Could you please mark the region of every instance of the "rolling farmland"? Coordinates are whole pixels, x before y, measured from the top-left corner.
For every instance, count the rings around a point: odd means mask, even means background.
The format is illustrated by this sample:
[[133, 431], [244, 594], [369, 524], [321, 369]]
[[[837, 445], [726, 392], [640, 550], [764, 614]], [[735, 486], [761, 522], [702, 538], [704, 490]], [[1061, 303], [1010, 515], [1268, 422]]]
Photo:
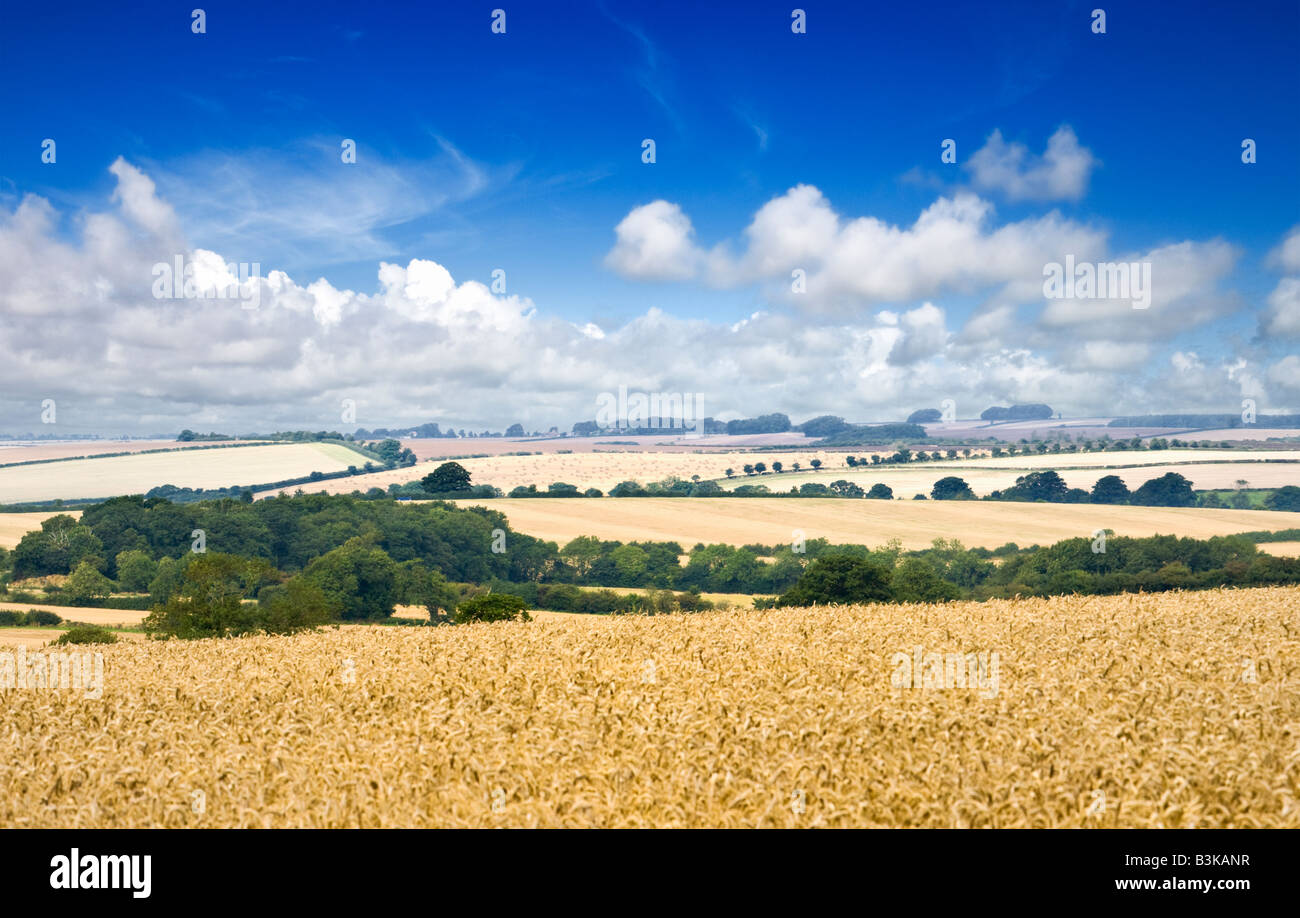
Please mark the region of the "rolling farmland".
[[831, 542], [878, 545], [897, 537], [907, 549], [927, 548], [935, 538], [956, 538], [968, 547], [993, 548], [1009, 542], [1046, 545], [1064, 539], [1089, 536], [1099, 528], [1113, 529], [1118, 535], [1141, 536], [1168, 534], [1201, 538], [1256, 530], [1300, 527], [1300, 513], [1208, 509], [1036, 503], [952, 501], [887, 501], [804, 498], [628, 498], [624, 499], [509, 499], [486, 502], [460, 501], [462, 505], [484, 504], [505, 513], [514, 529], [562, 544], [582, 534], [617, 540], [676, 540], [686, 549], [698, 542], [741, 545], [789, 543], [796, 528], [808, 539], [825, 538]]
[[[674, 476], [684, 477], [721, 478], [730, 467], [739, 475], [745, 463], [781, 461], [788, 464], [798, 461], [805, 465], [814, 458], [843, 465], [843, 459], [825, 451], [719, 452], [661, 452], [618, 450], [612, 446], [608, 452], [547, 453], [527, 456], [502, 456], [455, 460], [469, 471], [475, 484], [491, 484], [507, 492], [515, 486], [533, 484], [544, 490], [552, 482], [565, 482], [583, 489], [594, 487], [605, 492], [624, 480], [652, 481]], [[433, 471], [435, 464], [424, 462], [414, 467], [306, 485], [303, 490], [343, 493], [375, 486], [386, 488], [389, 484], [416, 481]], [[278, 492], [259, 492], [258, 497]]]
[[222, 488], [244, 484], [256, 484], [309, 475], [312, 471], [335, 472], [366, 462], [359, 453], [335, 443], [306, 442], [251, 446], [179, 449], [167, 452], [73, 460], [0, 468], [0, 503], [17, 503], [57, 499], [98, 498], [144, 492], [164, 484], [194, 488]]
[[0, 822], [14, 827], [232, 827], [521, 826], [1300, 827], [1295, 765], [1300, 699], [1294, 689], [1300, 650], [1300, 587], [920, 605], [843, 606], [650, 617], [544, 616], [533, 622], [441, 628], [351, 627], [305, 635], [182, 642], [133, 642], [105, 647], [103, 695], [93, 702], [74, 690], [7, 692], [9, 731], [0, 765]]
[[1300, 483], [1300, 462], [1257, 462], [1162, 464], [1096, 466], [1080, 469], [1065, 468], [1060, 465], [1013, 466], [1005, 463], [1022, 461], [1020, 456], [1010, 460], [993, 459], [950, 464], [946, 462], [846, 469], [816, 472], [804, 471], [737, 478], [718, 482], [724, 489], [731, 490], [744, 485], [762, 484], [774, 491], [785, 491], [812, 482], [828, 485], [835, 480], [848, 480], [867, 490], [875, 483], [883, 483], [893, 489], [895, 497], [909, 498], [916, 493], [929, 494], [934, 482], [949, 476], [961, 477], [979, 497], [1012, 486], [1018, 478], [1034, 471], [1055, 469], [1068, 486], [1089, 490], [1101, 476], [1117, 474], [1132, 491], [1151, 479], [1173, 472], [1188, 478], [1196, 490], [1232, 489], [1238, 479], [1246, 479], [1252, 488], [1273, 488]]
[[[623, 481], [653, 482], [673, 476], [717, 480], [723, 488], [760, 484], [779, 491], [810, 481], [826, 484], [841, 478], [865, 485], [883, 481], [904, 497], [929, 490], [934, 481], [949, 474], [965, 478], [978, 495], [1009, 486], [1029, 471], [1055, 469], [1073, 486], [1090, 488], [1101, 475], [1119, 473], [1131, 488], [1172, 470], [1189, 477], [1197, 488], [1232, 487], [1238, 478], [1248, 479], [1253, 487], [1273, 487], [1300, 482], [1300, 450], [1169, 450], [1036, 455], [992, 458], [988, 456], [878, 467], [847, 467], [844, 456], [893, 452], [881, 449], [736, 451], [649, 451], [610, 446], [601, 451], [544, 453], [521, 456], [498, 455], [457, 461], [471, 473], [474, 484], [491, 484], [507, 492], [518, 486], [534, 485], [544, 491], [553, 481], [606, 491]], [[433, 462], [423, 462], [414, 467], [304, 485], [303, 490], [342, 493], [417, 481], [437, 467]], [[781, 462], [787, 471], [746, 477], [745, 464]], [[269, 496], [293, 488], [258, 492], [259, 497]], [[816, 458], [825, 468], [814, 472], [809, 465]], [[734, 478], [725, 478], [727, 468], [733, 469]], [[789, 471], [799, 462], [801, 471]]]

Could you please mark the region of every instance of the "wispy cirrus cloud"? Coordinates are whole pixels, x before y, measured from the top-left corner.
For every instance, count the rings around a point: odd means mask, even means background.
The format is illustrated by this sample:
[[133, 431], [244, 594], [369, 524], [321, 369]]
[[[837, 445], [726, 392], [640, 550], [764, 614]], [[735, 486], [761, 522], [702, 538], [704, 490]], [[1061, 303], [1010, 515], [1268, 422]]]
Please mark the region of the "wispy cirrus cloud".
[[393, 159], [359, 141], [356, 164], [341, 162], [341, 138], [316, 137], [283, 149], [207, 150], [161, 167], [152, 165], [161, 192], [183, 218], [195, 243], [243, 259], [277, 264], [289, 269], [386, 257], [400, 248], [392, 237], [394, 231], [491, 190], [499, 173], [478, 163], [443, 138], [435, 138], [438, 152], [427, 160]]

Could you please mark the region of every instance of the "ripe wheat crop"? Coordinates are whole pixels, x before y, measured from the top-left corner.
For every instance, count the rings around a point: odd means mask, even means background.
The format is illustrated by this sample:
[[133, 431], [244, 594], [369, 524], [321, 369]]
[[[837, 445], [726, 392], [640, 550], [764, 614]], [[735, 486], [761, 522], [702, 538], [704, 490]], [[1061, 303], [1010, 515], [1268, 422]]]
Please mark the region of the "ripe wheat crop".
[[534, 622], [448, 627], [351, 627], [289, 637], [104, 646], [104, 685], [98, 701], [69, 690], [0, 689], [6, 714], [0, 763], [0, 824], [8, 826], [1231, 826], [1300, 826], [1300, 587], [920, 605], [884, 605], [609, 618], [551, 616]]

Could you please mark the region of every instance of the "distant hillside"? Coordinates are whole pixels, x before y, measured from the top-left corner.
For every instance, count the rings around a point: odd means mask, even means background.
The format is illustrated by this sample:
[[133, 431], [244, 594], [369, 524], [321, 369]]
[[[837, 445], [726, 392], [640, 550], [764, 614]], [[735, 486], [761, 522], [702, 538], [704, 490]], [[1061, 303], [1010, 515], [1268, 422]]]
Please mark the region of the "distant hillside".
[[1300, 414], [1281, 414], [1268, 416], [1260, 415], [1253, 424], [1244, 424], [1240, 413], [1226, 414], [1162, 414], [1122, 417], [1111, 420], [1108, 426], [1121, 428], [1138, 427], [1161, 427], [1203, 429], [1236, 428], [1250, 429], [1289, 428], [1300, 427]]

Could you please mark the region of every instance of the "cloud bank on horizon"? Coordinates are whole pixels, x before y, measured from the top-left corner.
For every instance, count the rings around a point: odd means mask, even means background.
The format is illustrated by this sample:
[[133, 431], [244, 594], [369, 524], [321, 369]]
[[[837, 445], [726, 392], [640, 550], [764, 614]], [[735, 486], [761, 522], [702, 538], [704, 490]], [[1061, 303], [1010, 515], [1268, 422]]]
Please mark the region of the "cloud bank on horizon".
[[[490, 279], [457, 279], [430, 258], [376, 265], [376, 287], [360, 293], [265, 266], [254, 309], [237, 300], [157, 298], [155, 266], [182, 254], [204, 284], [238, 279], [221, 254], [189, 245], [174, 210], [143, 171], [120, 157], [108, 168], [117, 183], [107, 208], [80, 214], [78, 239], [59, 239], [60, 216], [46, 199], [30, 194], [0, 218], [0, 294], [5, 332], [0, 344], [4, 428], [34, 430], [42, 399], [55, 399], [69, 429], [136, 433], [190, 428], [243, 432], [298, 427], [339, 429], [342, 400], [355, 402], [358, 427], [436, 419], [452, 426], [546, 428], [590, 417], [601, 391], [703, 392], [710, 413], [726, 418], [779, 409], [796, 418], [834, 412], [853, 419], [891, 419], [950, 398], [967, 417], [994, 403], [1045, 401], [1075, 416], [1194, 409], [1232, 411], [1246, 396], [1278, 411], [1300, 407], [1300, 362], [1294, 353], [1270, 356], [1273, 345], [1300, 338], [1300, 226], [1280, 240], [1267, 261], [1280, 277], [1257, 313], [1257, 334], [1216, 360], [1177, 342], [1218, 317], [1248, 307], [1222, 283], [1239, 256], [1227, 239], [1185, 240], [1131, 252], [1113, 252], [1104, 231], [1063, 217], [1056, 211], [999, 223], [993, 203], [969, 190], [939, 197], [908, 226], [840, 214], [816, 187], [800, 184], [761, 205], [733, 243], [702, 246], [683, 207], [662, 199], [636, 206], [615, 227], [606, 267], [629, 278], [719, 287], [754, 286], [768, 306], [731, 324], [678, 316], [657, 307], [612, 328], [560, 319], [525, 296], [493, 293]], [[1068, 255], [1079, 261], [1151, 263], [1153, 296], [1147, 310], [1120, 299], [1043, 299], [1043, 266]], [[1070, 141], [1069, 154], [1031, 159], [993, 137], [972, 163], [985, 184], [1016, 196], [1028, 185], [1069, 195], [1085, 177], [1090, 154]], [[942, 304], [946, 295], [977, 296], [980, 305], [958, 326]], [[791, 290], [794, 271], [807, 275], [803, 292]]]
[[[995, 404], [1046, 402], [1069, 417], [1181, 412], [1238, 413], [1247, 398], [1263, 413], [1300, 412], [1300, 186], [1291, 153], [1300, 142], [1300, 66], [1291, 52], [1300, 27], [1294, 3], [1211, 4], [1194, 12], [1162, 2], [1111, 12], [1101, 34], [1086, 9], [1016, 0], [935, 20], [932, 9], [842, 4], [808, 9], [803, 33], [787, 15], [728, 0], [681, 14], [657, 0], [577, 0], [563, 17], [522, 4], [498, 32], [485, 11], [467, 6], [392, 8], [323, 1], [309, 14], [236, 0], [208, 14], [203, 34], [168, 5], [146, 0], [134, 20], [91, 6], [68, 22], [35, 5], [16, 10], [0, 76], [20, 100], [0, 129], [0, 434], [134, 434], [397, 427], [435, 421], [448, 428], [544, 430], [594, 418], [602, 392], [701, 393], [705, 414], [724, 419], [781, 411], [798, 421], [827, 412], [855, 421], [892, 420], [951, 400], [962, 418]], [[240, 299], [191, 297], [180, 283], [160, 297], [158, 269], [190, 265], [196, 292], [232, 285]], [[46, 402], [57, 404], [57, 431], [41, 424]], [[45, 138], [58, 139], [58, 161], [42, 159]], [[644, 161], [644, 138], [656, 140], [656, 161]]]

